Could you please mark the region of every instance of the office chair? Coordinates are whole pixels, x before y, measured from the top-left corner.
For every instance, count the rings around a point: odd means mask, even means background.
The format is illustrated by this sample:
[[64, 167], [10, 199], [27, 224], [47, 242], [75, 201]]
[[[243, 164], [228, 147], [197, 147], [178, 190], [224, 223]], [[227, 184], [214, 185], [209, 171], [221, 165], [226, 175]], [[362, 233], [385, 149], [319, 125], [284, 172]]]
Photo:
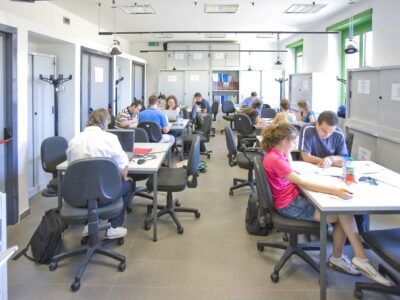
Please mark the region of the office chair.
[[287, 233], [289, 236], [289, 244], [283, 243], [272, 243], [261, 241], [257, 241], [257, 248], [259, 251], [263, 251], [265, 247], [275, 248], [285, 250], [283, 255], [275, 266], [273, 272], [270, 277], [272, 282], [277, 283], [279, 280], [279, 272], [291, 256], [295, 254], [311, 266], [315, 270], [319, 273], [319, 265], [304, 251], [316, 251], [320, 249], [319, 246], [315, 246], [306, 244], [298, 244], [298, 234], [319, 234], [320, 226], [318, 222], [303, 221], [285, 217], [277, 213], [275, 209], [267, 176], [260, 157], [255, 157], [254, 160], [255, 175], [256, 179], [258, 197], [261, 205], [270, 213], [272, 222], [274, 227], [277, 231]]
[[212, 114], [207, 114], [204, 118], [203, 126], [202, 126], [201, 130], [191, 132], [193, 133], [188, 135], [187, 135], [182, 138], [184, 147], [184, 153], [190, 152], [189, 151], [192, 143], [193, 137], [193, 135], [199, 135], [200, 137], [200, 154], [206, 156], [209, 160], [212, 152], [211, 150], [206, 151], [205, 143], [209, 143], [210, 139], [212, 124]]
[[[63, 204], [60, 210], [60, 217], [67, 225], [88, 224], [88, 244], [72, 250], [67, 251], [54, 257], [49, 265], [49, 269], [52, 271], [56, 270], [59, 262], [66, 258], [81, 254], [85, 254], [71, 287], [74, 292], [79, 290], [82, 275], [93, 256], [96, 253], [110, 257], [119, 261], [118, 270], [122, 272], [126, 267], [125, 257], [112, 250], [105, 248], [103, 244], [113, 240], [109, 240], [101, 242], [98, 238], [99, 226], [99, 219], [112, 219], [119, 215], [123, 207], [122, 197], [109, 205], [99, 208], [98, 203], [99, 199], [111, 200], [116, 198], [120, 192], [122, 185], [120, 171], [116, 163], [111, 158], [88, 158], [72, 162], [68, 167], [63, 178], [62, 192]], [[124, 239], [119, 239], [121, 245]]]
[[243, 152], [237, 151], [237, 148], [232, 130], [229, 126], [226, 126], [225, 129], [226, 142], [228, 150], [228, 154], [229, 164], [232, 167], [238, 165], [240, 168], [248, 170], [248, 174], [247, 179], [233, 178], [233, 186], [230, 187], [229, 195], [232, 196], [234, 190], [247, 186], [249, 186], [254, 192], [253, 165], [253, 158], [259, 155], [258, 149], [251, 148], [247, 149]]
[[276, 114], [277, 113], [275, 109], [269, 108], [263, 108], [261, 111], [261, 118], [274, 118]]
[[150, 143], [158, 143], [162, 138], [162, 133], [160, 128], [157, 123], [156, 123], [152, 121], [143, 121], [145, 122], [140, 122], [137, 127], [140, 128], [144, 129], [146, 132]]
[[348, 152], [348, 155], [351, 156], [353, 143], [354, 138], [354, 134], [352, 133], [348, 133], [346, 136], [345, 141]]
[[[400, 273], [400, 254], [399, 250], [400, 234], [400, 228], [395, 228], [393, 229], [375, 230], [362, 232], [361, 234], [366, 245], [371, 249], [386, 263], [396, 271]], [[395, 285], [389, 287], [373, 282], [356, 282], [355, 287], [354, 296], [359, 299], [363, 299], [363, 294], [362, 290], [394, 295], [400, 296], [400, 282], [398, 278], [383, 265], [379, 264], [378, 268], [381, 273], [391, 279]]]
[[53, 197], [57, 196], [58, 192], [57, 165], [61, 163], [67, 159], [66, 155], [66, 151], [68, 147], [68, 142], [64, 137], [58, 136], [46, 138], [41, 145], [41, 159], [42, 167], [45, 172], [51, 173], [53, 177], [48, 184], [46, 189], [41, 192], [44, 197]]
[[252, 123], [250, 118], [247, 114], [239, 113], [234, 115], [234, 126], [235, 130], [236, 130], [238, 143], [237, 144], [239, 148], [238, 149], [239, 151], [242, 147], [242, 140], [247, 138], [251, 138], [254, 142], [258, 141], [256, 140], [255, 131], [256, 133], [255, 128]]
[[[230, 128], [234, 129], [233, 128], [234, 116], [236, 110], [234, 105], [233, 101], [229, 100], [225, 100], [222, 104], [222, 113], [224, 113], [223, 119], [229, 121], [230, 123]], [[222, 133], [224, 130], [221, 131], [221, 132]], [[234, 113], [233, 114], [233, 115], [230, 114]]]
[[[167, 192], [167, 202], [165, 206], [159, 204], [158, 209], [157, 218], [158, 218], [166, 214], [170, 215], [176, 224], [178, 234], [183, 234], [184, 230], [176, 215], [177, 212], [185, 212], [194, 213], [195, 217], [199, 219], [200, 215], [198, 209], [186, 208], [181, 208], [183, 207], [176, 208], [173, 201], [173, 192], [183, 191], [186, 187], [191, 188], [197, 187], [198, 168], [200, 159], [200, 137], [194, 134], [188, 160], [188, 164], [186, 168], [161, 168], [157, 175], [157, 189], [161, 192]], [[153, 217], [152, 215], [144, 222], [144, 229], [149, 230], [153, 221]], [[153, 186], [153, 177], [150, 177], [147, 183], [148, 190], [152, 190]], [[147, 207], [150, 214], [152, 207], [151, 205]], [[192, 180], [188, 180], [190, 176]]]
[[[213, 101], [211, 108], [211, 112], [213, 116], [213, 121], [216, 121], [216, 119], [219, 109], [219, 103], [221, 102], [217, 101]], [[211, 128], [211, 136], [215, 136], [215, 128]]]

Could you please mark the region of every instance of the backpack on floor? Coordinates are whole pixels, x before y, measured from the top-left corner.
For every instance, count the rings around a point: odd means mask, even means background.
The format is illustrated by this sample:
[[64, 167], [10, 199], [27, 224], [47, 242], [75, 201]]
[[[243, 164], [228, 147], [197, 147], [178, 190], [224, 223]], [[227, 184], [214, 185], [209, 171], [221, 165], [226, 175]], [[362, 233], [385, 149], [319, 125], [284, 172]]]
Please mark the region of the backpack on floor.
[[[61, 244], [62, 240], [63, 233], [67, 226], [61, 219], [59, 215], [59, 210], [57, 208], [46, 211], [39, 225], [35, 231], [27, 246], [18, 253], [12, 260], [16, 260], [23, 255], [29, 259], [35, 262], [45, 264], [49, 263], [53, 256], [55, 255]], [[27, 252], [30, 247], [31, 249], [32, 256], [28, 256]]]
[[267, 210], [260, 205], [258, 198], [257, 193], [251, 193], [248, 202], [248, 207], [247, 205], [245, 220], [246, 228], [249, 234], [260, 236], [266, 236], [273, 227], [272, 221], [271, 220], [270, 215]]

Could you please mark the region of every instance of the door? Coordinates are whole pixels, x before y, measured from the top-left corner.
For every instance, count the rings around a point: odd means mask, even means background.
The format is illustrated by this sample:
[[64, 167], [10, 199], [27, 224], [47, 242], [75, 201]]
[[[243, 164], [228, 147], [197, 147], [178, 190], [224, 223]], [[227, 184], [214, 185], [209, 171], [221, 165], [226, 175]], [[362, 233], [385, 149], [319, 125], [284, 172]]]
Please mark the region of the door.
[[29, 93], [28, 114], [28, 122], [29, 126], [28, 137], [28, 191], [29, 197], [40, 191], [48, 182], [51, 178], [51, 174], [44, 172], [41, 165], [40, 149], [42, 141], [47, 138], [55, 135], [54, 118], [54, 89], [52, 85], [39, 79], [40, 74], [47, 79], [51, 76], [55, 76], [56, 62], [55, 57], [50, 55], [31, 55], [30, 53], [29, 57], [28, 95]]
[[211, 106], [211, 99], [209, 99], [210, 91], [210, 71], [185, 71], [185, 96], [183, 102], [180, 100], [180, 104], [188, 107], [192, 107], [192, 100], [195, 93], [197, 92], [201, 93], [202, 97], [208, 100]]
[[292, 108], [297, 108], [297, 102], [300, 100], [304, 100], [308, 102], [312, 107], [312, 75], [309, 73], [305, 73], [303, 74], [293, 74], [289, 75], [289, 98]]
[[179, 103], [182, 103], [182, 99], [184, 99], [184, 71], [160, 71], [159, 76], [159, 93], [162, 93], [166, 95], [166, 96], [170, 95], [174, 95], [177, 99]]
[[248, 97], [250, 97], [251, 92], [253, 92], [253, 91], [257, 93], [257, 97], [260, 98], [261, 96], [261, 71], [241, 71], [240, 74], [240, 98], [239, 102], [241, 103], [242, 101]]
[[132, 93], [133, 97], [139, 100], [144, 99], [144, 67], [143, 65], [133, 64], [132, 69]]
[[282, 78], [282, 71], [278, 70], [271, 70], [269, 71], [262, 71], [261, 86], [261, 95], [264, 104], [269, 104], [273, 108], [278, 108], [280, 104], [280, 91], [281, 87], [278, 79]]
[[106, 55], [95, 54], [90, 52], [84, 51], [82, 52], [81, 79], [81, 130], [83, 130], [86, 124], [91, 111], [101, 108], [108, 109], [110, 105], [112, 108], [112, 67], [111, 58]]
[[[5, 38], [4, 34], [0, 33], [0, 130], [1, 128], [0, 136], [0, 141], [4, 141], [6, 137], [4, 137], [3, 130], [6, 126], [5, 119], [6, 104], [5, 103], [6, 96], [5, 87]], [[6, 189], [5, 183], [6, 165], [5, 144], [0, 144], [0, 193], [2, 192], [4, 193]]]

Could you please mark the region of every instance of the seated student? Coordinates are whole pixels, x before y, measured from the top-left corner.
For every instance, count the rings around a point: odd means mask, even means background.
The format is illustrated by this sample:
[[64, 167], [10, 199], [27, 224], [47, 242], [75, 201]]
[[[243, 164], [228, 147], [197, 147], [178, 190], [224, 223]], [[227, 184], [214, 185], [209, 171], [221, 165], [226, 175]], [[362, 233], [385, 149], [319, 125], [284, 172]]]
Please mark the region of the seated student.
[[178, 117], [179, 116], [181, 115], [181, 110], [178, 104], [177, 98], [173, 95], [171, 95], [166, 98], [166, 102], [165, 109], [168, 110], [175, 110]]
[[193, 100], [193, 105], [192, 109], [191, 118], [192, 122], [195, 123], [195, 126], [197, 130], [202, 128], [202, 124], [204, 123], [204, 118], [207, 113], [211, 113], [211, 108], [207, 100], [201, 97], [203, 96], [198, 92], [197, 91], [194, 95]]
[[276, 114], [274, 118], [272, 123], [275, 125], [278, 124], [284, 124], [286, 123], [293, 124], [297, 122], [296, 116], [290, 111], [290, 103], [288, 99], [282, 99], [280, 103], [280, 112]]
[[[127, 154], [123, 150], [116, 135], [109, 133], [105, 131], [108, 127], [110, 120], [110, 116], [106, 109], [97, 109], [90, 114], [87, 125], [84, 131], [75, 136], [69, 143], [68, 149], [66, 151], [68, 163], [72, 162], [79, 159], [95, 157], [108, 157], [114, 160], [120, 168], [121, 172], [122, 188], [120, 194], [116, 199], [106, 203], [100, 201], [99, 207], [105, 206], [122, 197], [124, 204], [122, 211], [117, 217], [111, 220], [111, 228], [107, 229], [106, 236], [109, 239], [113, 239], [123, 237], [127, 234], [127, 229], [122, 226], [124, 219], [125, 210], [130, 200], [135, 189], [135, 184], [128, 175], [128, 166], [129, 162]], [[87, 234], [87, 228], [86, 226], [83, 235]]]
[[300, 125], [304, 125], [307, 123], [313, 122], [316, 120], [315, 115], [313, 111], [309, 110], [309, 106], [307, 101], [303, 100], [301, 100], [297, 102], [297, 105], [299, 109], [300, 115], [300, 119], [298, 123]]
[[175, 137], [169, 134], [168, 133], [172, 127], [172, 123], [169, 123], [166, 117], [163, 113], [159, 111], [158, 101], [157, 96], [153, 95], [149, 97], [148, 108], [139, 114], [139, 123], [146, 121], [152, 121], [158, 124], [163, 132], [162, 136], [161, 143], [168, 143], [172, 146], [175, 142]]
[[257, 94], [254, 90], [253, 93], [252, 91], [250, 97], [248, 97], [242, 101], [241, 106], [244, 107], [251, 107], [254, 102], [257, 101], [262, 102], [258, 99], [257, 98]]
[[253, 108], [245, 108], [241, 111], [245, 114], [248, 115], [251, 121], [253, 126], [263, 126], [268, 124], [264, 121], [264, 120], [260, 118], [258, 112]]
[[158, 98], [158, 105], [159, 109], [164, 109], [164, 108], [166, 105], [166, 95], [161, 93], [160, 93], [157, 98]]
[[263, 103], [258, 100], [256, 100], [256, 102], [255, 100], [251, 106], [252, 109], [255, 109], [259, 117], [261, 116], [262, 104]]
[[138, 116], [140, 111], [142, 107], [142, 102], [138, 100], [134, 100], [131, 104], [119, 113], [115, 119], [115, 127], [118, 128], [122, 128], [124, 129], [137, 127], [138, 121]]
[[[301, 192], [298, 186], [314, 191], [335, 195], [344, 199], [350, 199], [353, 195], [344, 187], [336, 187], [329, 185], [325, 185], [305, 178], [292, 170], [289, 161], [291, 151], [297, 138], [297, 130], [292, 126], [288, 124], [284, 124], [276, 126], [270, 126], [263, 130], [262, 135], [263, 137], [261, 145], [265, 153], [263, 164], [266, 173], [268, 177], [275, 208], [283, 216], [299, 220], [316, 221], [320, 221], [320, 213], [307, 199]], [[370, 263], [363, 248], [361, 239], [359, 235], [352, 215], [329, 215], [326, 221], [333, 224], [333, 249], [328, 261], [328, 265], [333, 268], [351, 275], [359, 275], [360, 271], [373, 280], [384, 285], [390, 286], [390, 282], [377, 271]], [[354, 251], [354, 256], [351, 262], [347, 257], [343, 255], [343, 247], [347, 236]]]

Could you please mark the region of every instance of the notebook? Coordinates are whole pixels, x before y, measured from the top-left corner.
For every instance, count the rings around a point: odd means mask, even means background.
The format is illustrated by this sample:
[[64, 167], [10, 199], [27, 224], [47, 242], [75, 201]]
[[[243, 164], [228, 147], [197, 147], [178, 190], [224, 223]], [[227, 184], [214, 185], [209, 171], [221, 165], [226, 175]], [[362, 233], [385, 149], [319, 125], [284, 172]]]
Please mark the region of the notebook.
[[162, 111], [166, 117], [167, 117], [169, 122], [175, 122], [177, 119], [177, 114], [175, 110], [162, 110]]
[[134, 147], [135, 131], [131, 129], [111, 129], [107, 131], [109, 132], [116, 135], [124, 151], [130, 154], [132, 154]]

